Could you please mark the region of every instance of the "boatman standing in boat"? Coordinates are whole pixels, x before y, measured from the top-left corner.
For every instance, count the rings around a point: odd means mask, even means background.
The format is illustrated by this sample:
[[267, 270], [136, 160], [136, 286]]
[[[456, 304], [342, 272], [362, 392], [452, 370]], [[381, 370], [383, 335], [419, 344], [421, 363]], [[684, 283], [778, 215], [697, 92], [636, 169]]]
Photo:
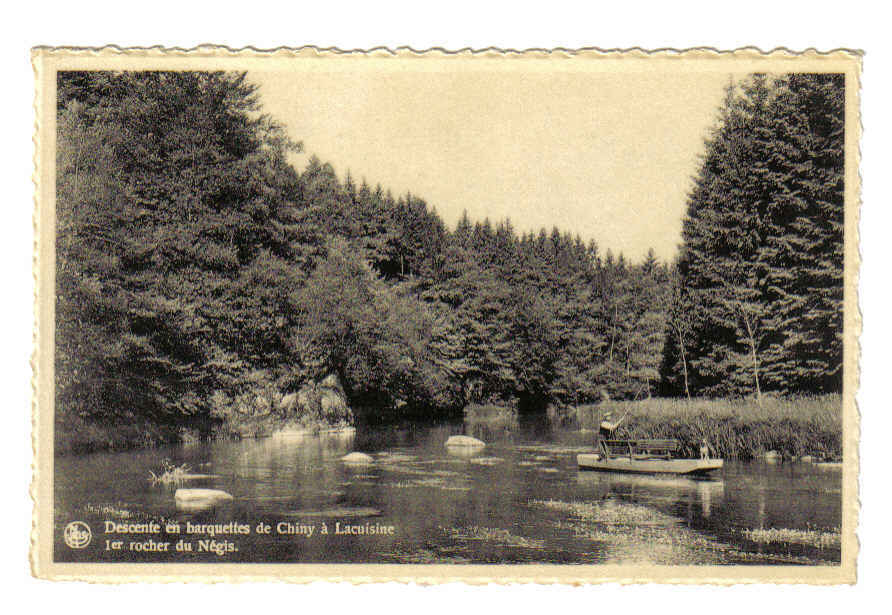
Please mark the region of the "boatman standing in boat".
[[[612, 411], [607, 410], [601, 415], [599, 410], [600, 419], [599, 422], [599, 440], [597, 448], [600, 450], [602, 454], [609, 457], [608, 449], [605, 441], [613, 439], [616, 430], [626, 418], [627, 414], [618, 420], [614, 420]], [[610, 402], [610, 398], [606, 390], [602, 388], [601, 393], [602, 400], [600, 406], [604, 407]]]
[[[614, 433], [626, 417], [625, 415], [620, 419], [614, 422], [612, 411], [606, 410], [603, 414], [599, 426], [599, 434], [602, 440], [607, 440], [612, 439]], [[610, 401], [609, 395], [605, 389], [601, 389], [601, 396], [602, 397], [601, 404], [602, 407], [606, 406]]]
[[607, 440], [613, 439], [613, 435], [615, 431], [625, 419], [626, 415], [618, 420], [614, 421], [612, 411], [607, 411], [604, 415], [599, 427], [599, 433], [602, 439]]

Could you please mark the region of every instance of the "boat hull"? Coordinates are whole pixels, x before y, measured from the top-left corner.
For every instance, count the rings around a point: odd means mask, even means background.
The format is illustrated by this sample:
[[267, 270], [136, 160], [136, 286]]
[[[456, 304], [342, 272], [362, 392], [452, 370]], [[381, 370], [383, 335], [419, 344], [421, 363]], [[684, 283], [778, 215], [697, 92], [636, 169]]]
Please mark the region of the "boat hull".
[[607, 458], [598, 454], [579, 454], [576, 459], [580, 469], [607, 472], [646, 474], [704, 475], [723, 467], [723, 459], [646, 459], [622, 457]]

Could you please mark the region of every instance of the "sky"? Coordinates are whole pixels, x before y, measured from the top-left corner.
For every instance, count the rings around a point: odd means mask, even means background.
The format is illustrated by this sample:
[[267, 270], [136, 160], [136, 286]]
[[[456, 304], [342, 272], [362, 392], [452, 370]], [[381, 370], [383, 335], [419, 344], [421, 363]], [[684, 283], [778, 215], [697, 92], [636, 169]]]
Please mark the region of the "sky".
[[398, 195], [410, 192], [424, 199], [452, 229], [465, 209], [473, 220], [509, 220], [518, 232], [556, 227], [598, 242], [602, 255], [608, 248], [638, 262], [652, 247], [661, 260], [671, 260], [677, 254], [687, 193], [731, 75], [725, 72], [546, 70], [482, 63], [465, 63], [448, 70], [432, 70], [423, 63], [396, 64], [372, 72], [355, 65], [285, 73], [251, 72], [248, 77], [259, 86], [263, 109], [286, 127], [289, 136], [303, 143], [305, 153], [294, 158], [301, 171], [312, 154], [332, 164], [341, 179], [348, 170], [358, 182], [363, 178]]

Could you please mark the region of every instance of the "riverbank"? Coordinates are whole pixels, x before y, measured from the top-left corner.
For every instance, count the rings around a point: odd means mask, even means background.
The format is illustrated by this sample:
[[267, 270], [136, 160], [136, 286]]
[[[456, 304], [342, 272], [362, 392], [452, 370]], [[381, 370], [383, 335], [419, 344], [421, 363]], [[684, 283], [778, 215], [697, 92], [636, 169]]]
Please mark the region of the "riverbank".
[[698, 457], [701, 440], [706, 439], [714, 456], [746, 460], [762, 457], [774, 450], [779, 458], [789, 459], [810, 456], [818, 460], [840, 461], [842, 457], [842, 400], [839, 394], [821, 396], [792, 398], [764, 397], [760, 406], [754, 399], [666, 399], [656, 398], [638, 401], [620, 401], [597, 405], [587, 405], [549, 410], [555, 420], [573, 420], [582, 429], [597, 429], [599, 412], [612, 411], [614, 420], [626, 416], [617, 434], [618, 438], [640, 439], [651, 438], [669, 438], [679, 440], [685, 456]]
[[353, 429], [353, 425], [345, 421], [331, 423], [306, 417], [302, 419], [266, 416], [251, 418], [238, 425], [225, 422], [209, 421], [202, 425], [183, 426], [167, 425], [134, 418], [130, 421], [102, 422], [84, 420], [78, 417], [68, 417], [65, 422], [57, 422], [55, 432], [54, 454], [58, 456], [96, 452], [158, 447], [170, 444], [217, 440], [233, 440], [268, 437], [277, 435], [316, 434]]
[[[781, 458], [812, 456], [817, 461], [840, 461], [842, 456], [842, 401], [839, 395], [798, 398], [764, 398], [761, 406], [753, 399], [723, 400], [688, 400], [655, 398], [641, 401], [610, 402], [604, 405], [550, 406], [547, 413], [552, 424], [593, 430], [597, 429], [599, 412], [612, 411], [615, 419], [627, 415], [616, 436], [623, 438], [670, 438], [680, 440], [684, 456], [698, 457], [701, 440], [706, 439], [714, 456], [746, 460], [762, 457], [773, 450]], [[105, 450], [115, 450], [211, 439], [234, 439], [264, 437], [284, 432], [316, 433], [332, 429], [342, 429], [369, 420], [363, 412], [352, 413], [336, 389], [317, 386], [312, 395], [286, 396], [276, 403], [246, 411], [229, 413], [222, 419], [184, 425], [166, 425], [134, 417], [124, 416], [112, 422], [89, 421], [68, 415], [56, 422], [55, 453], [59, 455]], [[471, 405], [464, 412], [470, 435], [486, 440], [496, 431], [517, 429], [517, 413], [511, 408]]]
[[317, 382], [308, 382], [296, 392], [281, 393], [268, 383], [262, 383], [235, 397], [213, 396], [210, 401], [215, 405], [210, 412], [185, 420], [167, 422], [148, 418], [125, 411], [114, 417], [85, 418], [72, 413], [57, 410], [54, 430], [54, 454], [59, 455], [86, 453], [103, 450], [120, 450], [136, 448], [149, 448], [176, 443], [192, 443], [204, 440], [238, 439], [267, 437], [280, 433], [317, 433], [354, 427], [355, 419], [342, 385], [336, 375], [331, 374]]
[[80, 417], [62, 413], [61, 416], [57, 415], [54, 427], [54, 454], [58, 456], [87, 453], [105, 450], [123, 450], [137, 448], [152, 448], [166, 444], [187, 441], [191, 438], [198, 438], [199, 430], [183, 426], [167, 425], [133, 416], [124, 416], [111, 421], [88, 420]]

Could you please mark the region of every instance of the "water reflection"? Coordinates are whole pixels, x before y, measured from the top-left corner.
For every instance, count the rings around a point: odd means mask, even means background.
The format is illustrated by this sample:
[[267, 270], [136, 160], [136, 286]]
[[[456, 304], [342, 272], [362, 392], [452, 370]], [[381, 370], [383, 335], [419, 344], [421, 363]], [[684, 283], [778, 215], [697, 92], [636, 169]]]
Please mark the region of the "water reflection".
[[603, 498], [611, 493], [638, 502], [655, 504], [660, 503], [691, 503], [699, 508], [702, 517], [710, 517], [713, 507], [722, 505], [724, 497], [724, 481], [717, 479], [694, 479], [681, 477], [649, 475], [626, 475], [615, 473], [577, 472], [577, 484], [591, 490], [593, 496]]
[[[292, 434], [257, 440], [203, 443], [159, 449], [65, 457], [55, 460], [56, 528], [76, 519], [100, 528], [106, 518], [163, 519], [199, 522], [287, 523], [321, 528], [321, 524], [356, 523], [364, 519], [395, 528], [393, 534], [378, 534], [358, 540], [320, 533], [242, 537], [228, 561], [323, 562], [526, 562], [773, 563], [787, 560], [790, 551], [805, 563], [839, 560], [839, 549], [792, 549], [787, 545], [758, 545], [743, 537], [747, 530], [839, 528], [841, 513], [841, 473], [804, 464], [728, 464], [714, 480], [577, 471], [575, 454], [592, 449], [592, 433], [487, 414], [449, 423], [367, 427], [348, 433]], [[175, 465], [186, 463], [207, 476], [187, 486], [221, 490], [233, 495], [233, 502], [211, 510], [177, 511], [173, 486], [151, 485], [147, 479], [165, 458]], [[114, 561], [121, 556], [90, 548], [76, 552], [57, 542], [56, 553], [60, 561]], [[487, 442], [483, 449], [446, 448], [446, 439], [455, 434], [471, 435]], [[372, 463], [361, 466], [346, 465], [340, 458], [354, 450], [371, 456]], [[217, 561], [217, 554], [192, 554], [193, 561]], [[158, 555], [146, 555], [137, 561], [157, 561]]]
[[456, 446], [445, 447], [447, 454], [454, 457], [465, 459], [469, 459], [480, 456], [483, 454], [484, 447]]
[[464, 428], [465, 434], [487, 442], [512, 442], [519, 429], [519, 418], [516, 410], [504, 407], [471, 405], [464, 412]]

